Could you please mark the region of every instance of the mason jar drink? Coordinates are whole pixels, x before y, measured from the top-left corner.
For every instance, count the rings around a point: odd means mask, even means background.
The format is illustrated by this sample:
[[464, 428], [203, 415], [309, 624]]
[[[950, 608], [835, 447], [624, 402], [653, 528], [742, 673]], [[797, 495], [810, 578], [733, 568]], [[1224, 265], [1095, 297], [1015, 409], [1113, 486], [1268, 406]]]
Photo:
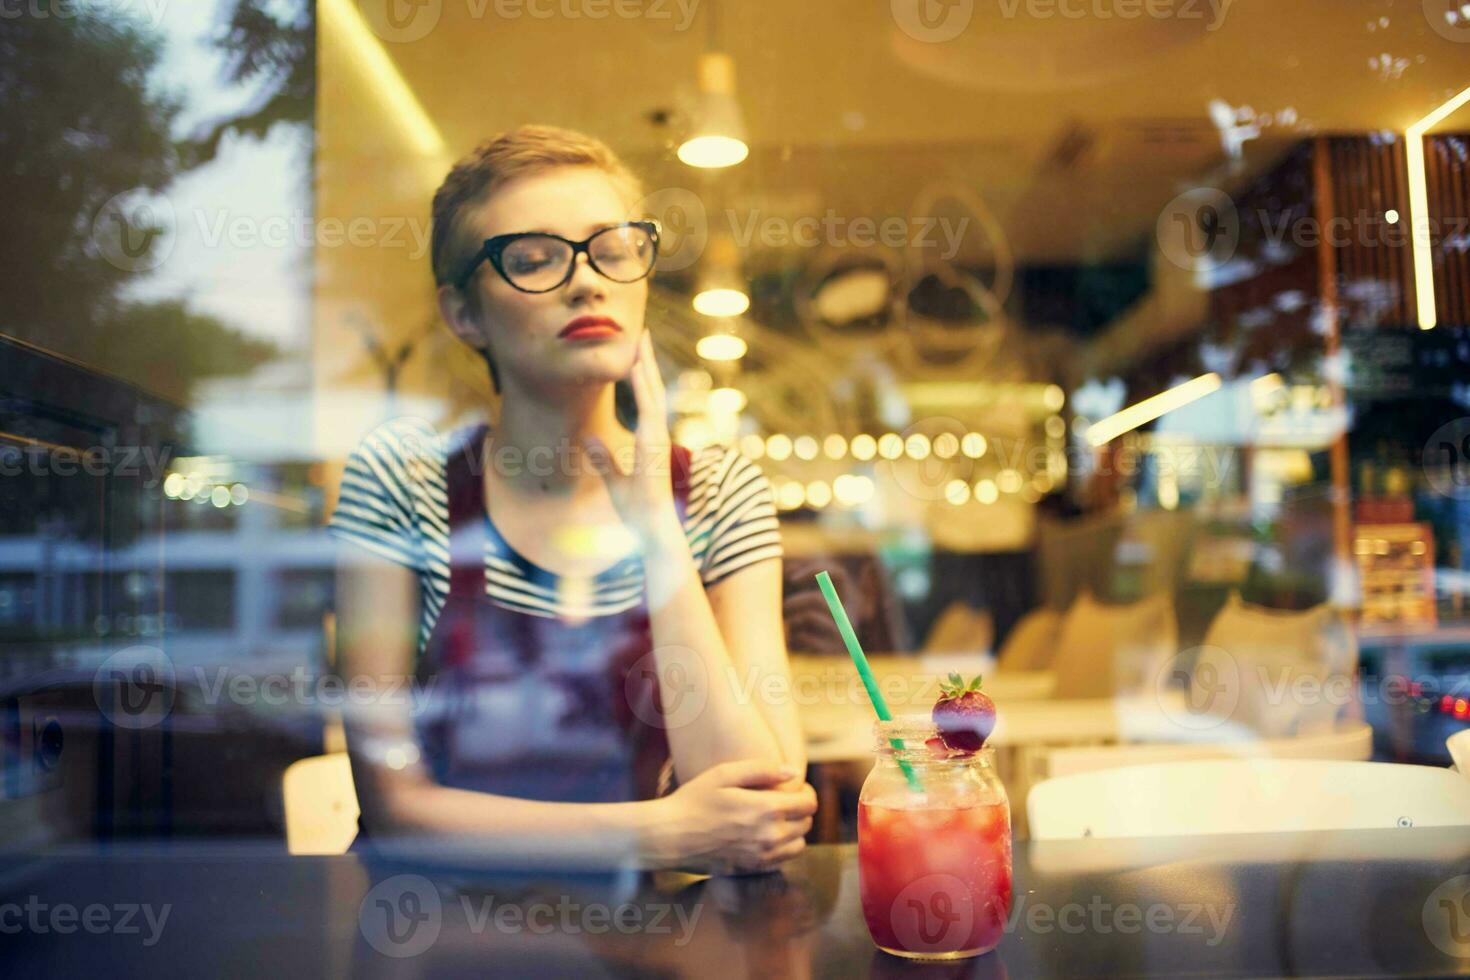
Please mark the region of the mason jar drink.
[[875, 724], [877, 759], [859, 794], [858, 835], [861, 903], [870, 934], [878, 947], [897, 956], [935, 960], [957, 959], [985, 954], [999, 944], [1012, 904], [1012, 848], [1008, 797], [995, 769], [993, 749], [985, 748], [969, 753], [947, 749], [928, 719], [910, 718]]

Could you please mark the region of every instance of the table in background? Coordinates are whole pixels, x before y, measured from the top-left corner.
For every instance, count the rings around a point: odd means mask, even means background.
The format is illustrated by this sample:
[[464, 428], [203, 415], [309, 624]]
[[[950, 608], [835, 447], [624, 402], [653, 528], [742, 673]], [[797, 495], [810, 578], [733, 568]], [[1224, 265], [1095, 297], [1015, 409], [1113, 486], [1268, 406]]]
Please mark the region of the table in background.
[[[1120, 743], [1186, 741], [1190, 733], [1175, 721], [1186, 714], [1183, 692], [1091, 699], [1047, 700], [1051, 674], [1025, 674], [1008, 681], [1004, 674], [996, 674], [997, 726], [987, 744], [995, 749], [997, 768], [1010, 796], [1014, 826], [1025, 828], [1025, 796], [1036, 779], [1044, 778], [1046, 753], [1056, 748], [1111, 745]], [[820, 801], [816, 839], [830, 843], [840, 839], [841, 787], [855, 782], [870, 768], [874, 756], [873, 709], [865, 697], [842, 697], [801, 703], [799, 711], [814, 788]], [[934, 699], [924, 690], [913, 697], [889, 703], [895, 715], [910, 713], [928, 715]]]

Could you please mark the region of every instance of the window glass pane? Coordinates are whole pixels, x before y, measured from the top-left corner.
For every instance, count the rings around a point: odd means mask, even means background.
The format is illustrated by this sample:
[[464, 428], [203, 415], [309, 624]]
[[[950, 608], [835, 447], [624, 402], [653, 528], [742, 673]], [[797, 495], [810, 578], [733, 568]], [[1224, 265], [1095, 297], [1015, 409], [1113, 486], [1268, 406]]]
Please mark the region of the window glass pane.
[[[992, 809], [967, 813], [954, 840], [988, 839], [1000, 882], [1044, 879], [1050, 837], [1190, 839], [1210, 833], [1320, 834], [1457, 824], [1451, 767], [1470, 723], [1470, 12], [1456, 0], [1051, 0], [843, 2], [595, 0], [209, 0], [0, 3], [0, 868], [0, 929], [7, 867], [65, 847], [229, 838], [290, 856], [421, 835], [434, 859], [606, 867], [693, 811], [698, 779], [727, 761], [794, 764], [821, 803], [803, 840], [824, 846], [882, 839], [885, 793], [905, 799], [952, 762]], [[1334, 961], [1188, 960], [1203, 972], [1446, 972], [1426, 890], [1374, 905], [1409, 910], [1410, 949]], [[576, 255], [568, 274], [528, 237], [476, 265], [486, 239], [528, 233], [576, 243], [628, 221], [657, 222], [655, 267]], [[616, 841], [523, 802], [648, 804]], [[701, 808], [700, 839], [736, 840], [758, 824], [724, 803]], [[1299, 925], [1283, 910], [1237, 934], [1227, 952]], [[836, 880], [861, 882], [855, 851], [818, 851]], [[1145, 974], [1186, 962], [1106, 942]], [[730, 871], [683, 841], [666, 866]], [[1414, 863], [1363, 837], [1364, 860]], [[856, 911], [831, 894], [822, 927]], [[979, 730], [994, 758], [959, 754]], [[1011, 974], [1048, 973], [1017, 950]], [[912, 727], [874, 735], [883, 711]]]

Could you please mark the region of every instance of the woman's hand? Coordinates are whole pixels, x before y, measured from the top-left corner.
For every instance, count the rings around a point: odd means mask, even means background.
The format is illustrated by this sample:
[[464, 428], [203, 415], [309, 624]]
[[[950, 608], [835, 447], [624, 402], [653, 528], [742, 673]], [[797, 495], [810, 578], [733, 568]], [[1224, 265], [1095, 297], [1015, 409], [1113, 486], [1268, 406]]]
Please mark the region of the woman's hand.
[[603, 477], [613, 503], [625, 525], [637, 535], [644, 546], [683, 540], [683, 531], [675, 508], [671, 477], [672, 447], [667, 423], [666, 392], [658, 371], [649, 332], [644, 330], [630, 378], [638, 410], [638, 423], [634, 436], [632, 459], [620, 459], [596, 436], [587, 437], [584, 448], [596, 469]]
[[667, 797], [652, 801], [645, 845], [646, 856], [654, 866], [686, 868], [720, 874], [767, 872], [802, 853], [817, 805], [815, 791], [790, 769], [764, 760], [744, 760], [712, 766]]

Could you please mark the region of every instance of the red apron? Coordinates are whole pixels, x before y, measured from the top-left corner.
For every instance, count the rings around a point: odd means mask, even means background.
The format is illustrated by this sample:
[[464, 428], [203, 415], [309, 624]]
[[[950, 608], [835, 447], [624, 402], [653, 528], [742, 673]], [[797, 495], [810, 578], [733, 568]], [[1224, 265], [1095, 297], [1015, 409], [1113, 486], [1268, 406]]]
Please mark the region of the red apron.
[[[548, 574], [516, 557], [490, 524], [483, 493], [483, 449], [488, 425], [472, 426], [462, 441], [452, 443], [447, 468], [450, 527], [450, 590], [417, 665], [417, 678], [429, 694], [416, 719], [423, 759], [440, 784], [522, 798], [566, 802], [610, 802], [653, 798], [667, 788], [669, 754], [655, 674], [645, 588], [636, 605], [623, 612], [579, 621], [521, 612], [496, 603], [486, 593], [486, 545], [492, 543], [502, 559], [522, 563], [527, 580], [549, 585]], [[676, 506], [682, 521], [687, 510], [689, 452], [675, 445], [671, 469]]]

